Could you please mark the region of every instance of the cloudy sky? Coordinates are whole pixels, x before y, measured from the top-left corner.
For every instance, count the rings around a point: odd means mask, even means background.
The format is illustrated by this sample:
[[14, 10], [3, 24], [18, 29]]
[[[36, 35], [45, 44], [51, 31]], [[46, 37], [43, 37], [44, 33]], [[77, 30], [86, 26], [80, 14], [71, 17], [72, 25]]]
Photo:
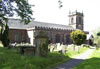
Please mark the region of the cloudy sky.
[[95, 29], [100, 26], [100, 1], [98, 0], [62, 0], [62, 3], [63, 7], [61, 8], [59, 8], [58, 0], [29, 0], [30, 5], [31, 4], [33, 4], [36, 6], [32, 8], [34, 12], [33, 14], [33, 18], [34, 17], [36, 21], [44, 22], [53, 23], [68, 25], [69, 21], [68, 23], [69, 20], [68, 19], [69, 10], [73, 12], [77, 10], [78, 12], [82, 12], [83, 10], [84, 16], [84, 30], [87, 31], [91, 31]]

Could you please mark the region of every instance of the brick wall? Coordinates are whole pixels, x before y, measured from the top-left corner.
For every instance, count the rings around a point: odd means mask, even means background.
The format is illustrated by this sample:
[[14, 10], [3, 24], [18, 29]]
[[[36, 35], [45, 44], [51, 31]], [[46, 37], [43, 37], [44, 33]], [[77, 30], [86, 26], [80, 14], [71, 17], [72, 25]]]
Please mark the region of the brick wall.
[[18, 29], [11, 29], [10, 28], [9, 33], [10, 42], [13, 43], [18, 42], [16, 43], [26, 42], [27, 35], [26, 30]]

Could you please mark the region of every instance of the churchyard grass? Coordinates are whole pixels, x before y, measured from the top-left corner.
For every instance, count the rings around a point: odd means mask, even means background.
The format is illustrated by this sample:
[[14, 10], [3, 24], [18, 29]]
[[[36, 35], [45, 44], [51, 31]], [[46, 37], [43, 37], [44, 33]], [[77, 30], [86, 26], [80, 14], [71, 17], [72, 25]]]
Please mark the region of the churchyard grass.
[[67, 56], [62, 55], [57, 53], [48, 53], [50, 54], [46, 57], [40, 57], [30, 56], [26, 56], [19, 54], [19, 51], [18, 53], [16, 49], [14, 49], [2, 48], [1, 46], [0, 51], [0, 69], [45, 69], [56, 65], [57, 64], [66, 60], [67, 60], [71, 59]]
[[67, 50], [66, 55], [67, 55], [71, 58], [73, 58], [79, 55], [89, 49], [90, 48], [79, 46], [78, 47], [78, 51], [71, 50], [73, 49], [73, 46]]
[[71, 59], [72, 55], [74, 56], [83, 52], [87, 50], [88, 49], [84, 47], [79, 49], [82, 49], [77, 52], [70, 51], [66, 51], [68, 52], [64, 55], [57, 53], [49, 53], [47, 57], [41, 57], [29, 56], [21, 55], [18, 51], [17, 49], [11, 49], [0, 47], [0, 69], [50, 69], [50, 68], [62, 63]]
[[90, 57], [82, 63], [80, 64], [76, 67], [73, 69], [100, 69], [100, 47], [98, 50], [93, 50], [95, 51], [91, 54], [93, 55], [88, 56]]

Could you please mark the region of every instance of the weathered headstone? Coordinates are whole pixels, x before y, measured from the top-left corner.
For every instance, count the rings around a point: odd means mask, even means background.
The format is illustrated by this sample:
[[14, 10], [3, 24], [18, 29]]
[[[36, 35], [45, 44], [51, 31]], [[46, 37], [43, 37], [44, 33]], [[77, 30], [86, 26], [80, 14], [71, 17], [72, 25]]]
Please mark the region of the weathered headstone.
[[53, 52], [56, 46], [55, 44], [49, 44], [48, 47], [49, 51], [52, 52]]
[[62, 49], [62, 54], [65, 54], [67, 50], [67, 46], [62, 44], [61, 47], [62, 47], [61, 51]]
[[36, 56], [47, 56], [48, 54], [48, 40], [47, 33], [46, 33], [42, 31], [35, 37], [36, 50], [36, 54], [35, 52]]

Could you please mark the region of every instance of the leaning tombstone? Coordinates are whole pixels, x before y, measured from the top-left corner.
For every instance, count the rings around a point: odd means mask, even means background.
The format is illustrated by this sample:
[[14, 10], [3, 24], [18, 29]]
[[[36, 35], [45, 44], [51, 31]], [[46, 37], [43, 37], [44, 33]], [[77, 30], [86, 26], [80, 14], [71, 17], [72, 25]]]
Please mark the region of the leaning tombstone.
[[46, 32], [40, 31], [40, 32], [35, 38], [36, 51], [35, 55], [38, 56], [47, 56], [48, 54], [48, 37]]

